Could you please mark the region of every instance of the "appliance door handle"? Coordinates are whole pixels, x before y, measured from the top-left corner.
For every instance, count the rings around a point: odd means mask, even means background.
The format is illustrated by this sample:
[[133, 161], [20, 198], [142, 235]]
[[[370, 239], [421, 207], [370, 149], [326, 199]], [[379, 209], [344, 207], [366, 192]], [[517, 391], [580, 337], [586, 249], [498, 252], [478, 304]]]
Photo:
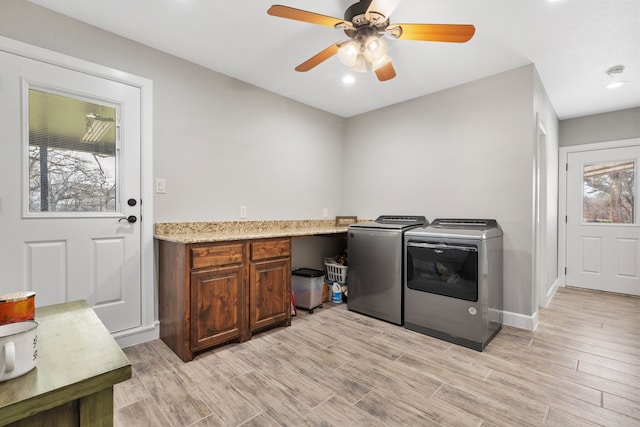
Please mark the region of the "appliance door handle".
[[469, 252], [477, 252], [477, 248], [468, 246], [458, 246], [443, 244], [437, 244], [417, 242], [409, 241], [406, 246], [412, 247], [433, 249], [444, 250], [457, 250]]

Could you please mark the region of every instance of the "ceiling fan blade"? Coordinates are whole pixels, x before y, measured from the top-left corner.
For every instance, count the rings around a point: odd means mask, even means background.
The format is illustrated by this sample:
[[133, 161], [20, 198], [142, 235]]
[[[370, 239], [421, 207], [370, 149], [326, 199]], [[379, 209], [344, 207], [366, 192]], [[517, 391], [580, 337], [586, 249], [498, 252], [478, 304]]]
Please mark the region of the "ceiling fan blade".
[[339, 48], [338, 43], [336, 43], [323, 50], [309, 59], [296, 67], [295, 70], [299, 72], [305, 72], [310, 70], [321, 63], [333, 56], [337, 53]]
[[471, 39], [476, 31], [474, 25], [450, 24], [395, 24], [387, 27], [387, 31], [391, 36], [401, 40], [435, 41], [440, 42], [453, 42], [462, 43]]
[[392, 79], [397, 76], [394, 68], [391, 62], [388, 62], [388, 63], [381, 67], [375, 70], [375, 73], [379, 81], [386, 81]]
[[338, 24], [342, 24], [344, 20], [299, 9], [281, 5], [274, 5], [269, 8], [267, 12], [270, 15], [310, 23], [334, 28]]
[[391, 14], [396, 9], [399, 4], [401, 0], [372, 0], [366, 12], [367, 15], [373, 13], [381, 15], [387, 20]]

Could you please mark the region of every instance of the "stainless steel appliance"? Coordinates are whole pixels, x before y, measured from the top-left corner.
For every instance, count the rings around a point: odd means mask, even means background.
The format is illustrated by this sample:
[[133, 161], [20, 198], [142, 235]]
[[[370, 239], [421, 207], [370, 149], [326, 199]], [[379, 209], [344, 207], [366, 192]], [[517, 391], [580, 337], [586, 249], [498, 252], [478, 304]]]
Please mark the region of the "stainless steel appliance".
[[428, 223], [424, 216], [402, 216], [384, 215], [379, 217], [373, 222], [363, 222], [350, 225], [348, 229], [348, 259], [349, 263], [348, 278], [348, 296], [347, 303], [348, 309], [399, 325], [403, 323], [403, 280], [403, 235], [408, 230]]
[[495, 219], [437, 219], [427, 226], [413, 229], [405, 233], [404, 326], [409, 329], [481, 351], [500, 330], [502, 326], [503, 294], [503, 253], [502, 230]]

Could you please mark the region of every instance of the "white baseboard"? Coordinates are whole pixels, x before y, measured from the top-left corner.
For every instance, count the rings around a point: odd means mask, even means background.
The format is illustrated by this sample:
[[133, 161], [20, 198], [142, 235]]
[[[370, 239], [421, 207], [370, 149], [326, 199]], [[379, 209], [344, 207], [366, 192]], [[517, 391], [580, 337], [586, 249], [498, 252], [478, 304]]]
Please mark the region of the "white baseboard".
[[159, 321], [155, 321], [153, 325], [148, 326], [144, 326], [137, 328], [119, 332], [112, 335], [120, 347], [124, 348], [139, 344], [159, 338]]
[[534, 331], [538, 325], [538, 313], [537, 311], [533, 314], [529, 316], [518, 313], [503, 311], [503, 325]]
[[544, 300], [541, 305], [542, 308], [547, 308], [552, 299], [560, 285], [560, 280], [558, 277], [554, 282], [550, 289], [548, 290], [546, 295], [545, 296]]

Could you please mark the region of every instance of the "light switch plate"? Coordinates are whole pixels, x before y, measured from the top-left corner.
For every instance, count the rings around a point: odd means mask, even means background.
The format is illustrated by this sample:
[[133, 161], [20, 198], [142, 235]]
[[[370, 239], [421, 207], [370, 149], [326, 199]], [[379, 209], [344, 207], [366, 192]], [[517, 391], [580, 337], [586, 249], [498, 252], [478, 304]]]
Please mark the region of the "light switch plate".
[[156, 178], [155, 183], [155, 192], [158, 194], [162, 194], [166, 193], [166, 180], [163, 178]]

